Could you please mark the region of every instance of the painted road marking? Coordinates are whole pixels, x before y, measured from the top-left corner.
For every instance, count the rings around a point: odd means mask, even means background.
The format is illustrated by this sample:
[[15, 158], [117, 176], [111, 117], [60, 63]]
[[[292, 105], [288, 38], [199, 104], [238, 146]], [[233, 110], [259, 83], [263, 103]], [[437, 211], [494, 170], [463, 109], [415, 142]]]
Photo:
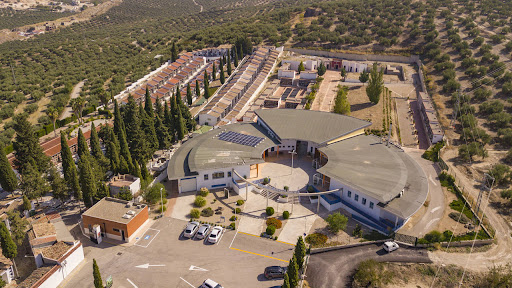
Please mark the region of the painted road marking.
[[430, 181], [435, 185], [433, 186], [437, 186], [437, 184], [433, 179], [431, 174], [429, 177]]
[[431, 211], [431, 213], [433, 213], [438, 210], [441, 209], [441, 206], [440, 206], [433, 208]]
[[138, 288], [131, 280], [127, 278], [126, 280], [135, 288]]
[[148, 269], [150, 267], [161, 267], [166, 266], [162, 264], [154, 265], [150, 265], [148, 262], [147, 264], [143, 264], [141, 265], [135, 266], [135, 268], [139, 268]]
[[[157, 231], [155, 235], [154, 234], [151, 240], [150, 240], [148, 244], [144, 246], [145, 245], [136, 244], [139, 242], [143, 240], [147, 240], [152, 237], [151, 236], [151, 235], [146, 235], [143, 239], [139, 239], [134, 245], [139, 246], [145, 248], [147, 248], [160, 232], [160, 230], [151, 228], [148, 228], [144, 234], [145, 235], [150, 230], [152, 230]], [[148, 236], [150, 237], [148, 238], [147, 238]]]
[[189, 269], [189, 271], [201, 271], [206, 272], [209, 271], [203, 268], [201, 268], [197, 266], [191, 265]]
[[231, 249], [242, 252], [255, 255], [264, 257], [280, 261], [288, 263], [289, 261], [273, 257], [260, 254], [244, 250], [236, 248], [229, 248]]
[[187, 281], [181, 277], [179, 278], [182, 280], [190, 286], [194, 288], [195, 288], [195, 286], [191, 284]]
[[440, 218], [437, 218], [433, 219], [427, 223], [427, 224], [424, 229], [426, 229], [431, 226], [434, 222], [440, 220]]

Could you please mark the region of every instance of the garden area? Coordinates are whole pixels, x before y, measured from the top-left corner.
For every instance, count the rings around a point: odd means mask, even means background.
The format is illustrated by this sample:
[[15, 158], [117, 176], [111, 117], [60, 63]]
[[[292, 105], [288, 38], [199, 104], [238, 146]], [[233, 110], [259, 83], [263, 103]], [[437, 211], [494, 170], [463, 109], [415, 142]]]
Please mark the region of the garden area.
[[209, 223], [213, 225], [217, 225], [235, 230], [239, 222], [241, 213], [242, 213], [245, 202], [239, 195], [229, 190], [229, 197], [223, 189], [219, 190], [213, 190], [211, 191], [203, 187], [197, 193], [193, 199], [192, 208], [190, 209], [189, 218], [200, 222], [201, 223]]
[[289, 211], [283, 211], [280, 217], [278, 216], [273, 207], [268, 207], [265, 209], [265, 213], [268, 217], [265, 223], [266, 227], [264, 232], [259, 236], [271, 239], [277, 240], [279, 235], [290, 216], [291, 215]]

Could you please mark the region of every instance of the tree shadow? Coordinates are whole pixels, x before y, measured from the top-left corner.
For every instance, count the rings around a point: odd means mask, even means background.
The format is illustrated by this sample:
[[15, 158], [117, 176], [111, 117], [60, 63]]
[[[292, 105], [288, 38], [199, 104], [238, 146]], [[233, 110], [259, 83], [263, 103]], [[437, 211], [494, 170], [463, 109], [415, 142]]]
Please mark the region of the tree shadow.
[[370, 102], [366, 102], [368, 103], [363, 103], [351, 105], [351, 111], [353, 112], [369, 108], [373, 106], [374, 104]]

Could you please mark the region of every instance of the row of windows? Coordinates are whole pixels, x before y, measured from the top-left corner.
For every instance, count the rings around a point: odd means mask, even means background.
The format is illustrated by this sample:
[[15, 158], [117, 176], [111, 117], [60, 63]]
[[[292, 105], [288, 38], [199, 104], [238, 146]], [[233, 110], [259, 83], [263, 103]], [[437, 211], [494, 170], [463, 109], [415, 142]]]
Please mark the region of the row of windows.
[[[354, 201], [358, 202], [359, 200], [359, 196], [358, 194], [354, 194]], [[362, 198], [362, 202], [361, 200], [362, 205], [366, 205], [367, 199], [363, 197]], [[370, 201], [369, 204], [369, 208], [372, 209], [373, 209], [374, 205], [374, 203]], [[349, 199], [350, 197], [351, 199], [352, 192], [350, 191], [349, 190], [347, 195]]]
[[[215, 172], [213, 173], [212, 174], [212, 179], [220, 179], [225, 177], [225, 173], [223, 172]], [[227, 172], [227, 178], [232, 177], [232, 172], [230, 171]], [[209, 180], [209, 174], [204, 174], [204, 180]]]

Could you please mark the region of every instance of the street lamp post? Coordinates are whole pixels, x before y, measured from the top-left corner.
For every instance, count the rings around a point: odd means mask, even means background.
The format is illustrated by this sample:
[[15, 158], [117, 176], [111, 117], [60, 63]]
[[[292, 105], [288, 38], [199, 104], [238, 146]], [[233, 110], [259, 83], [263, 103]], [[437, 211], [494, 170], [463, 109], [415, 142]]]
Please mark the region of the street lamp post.
[[161, 195], [161, 207], [162, 205], [161, 210], [161, 215], [163, 218], [163, 209], [164, 211], [163, 206], [164, 208], [163, 204], [164, 206], [163, 199], [163, 188], [160, 189]]
[[293, 158], [294, 158], [293, 156], [298, 153], [294, 152], [296, 151], [294, 150], [287, 152], [290, 153], [292, 155], [291, 170], [291, 175], [293, 171]]

